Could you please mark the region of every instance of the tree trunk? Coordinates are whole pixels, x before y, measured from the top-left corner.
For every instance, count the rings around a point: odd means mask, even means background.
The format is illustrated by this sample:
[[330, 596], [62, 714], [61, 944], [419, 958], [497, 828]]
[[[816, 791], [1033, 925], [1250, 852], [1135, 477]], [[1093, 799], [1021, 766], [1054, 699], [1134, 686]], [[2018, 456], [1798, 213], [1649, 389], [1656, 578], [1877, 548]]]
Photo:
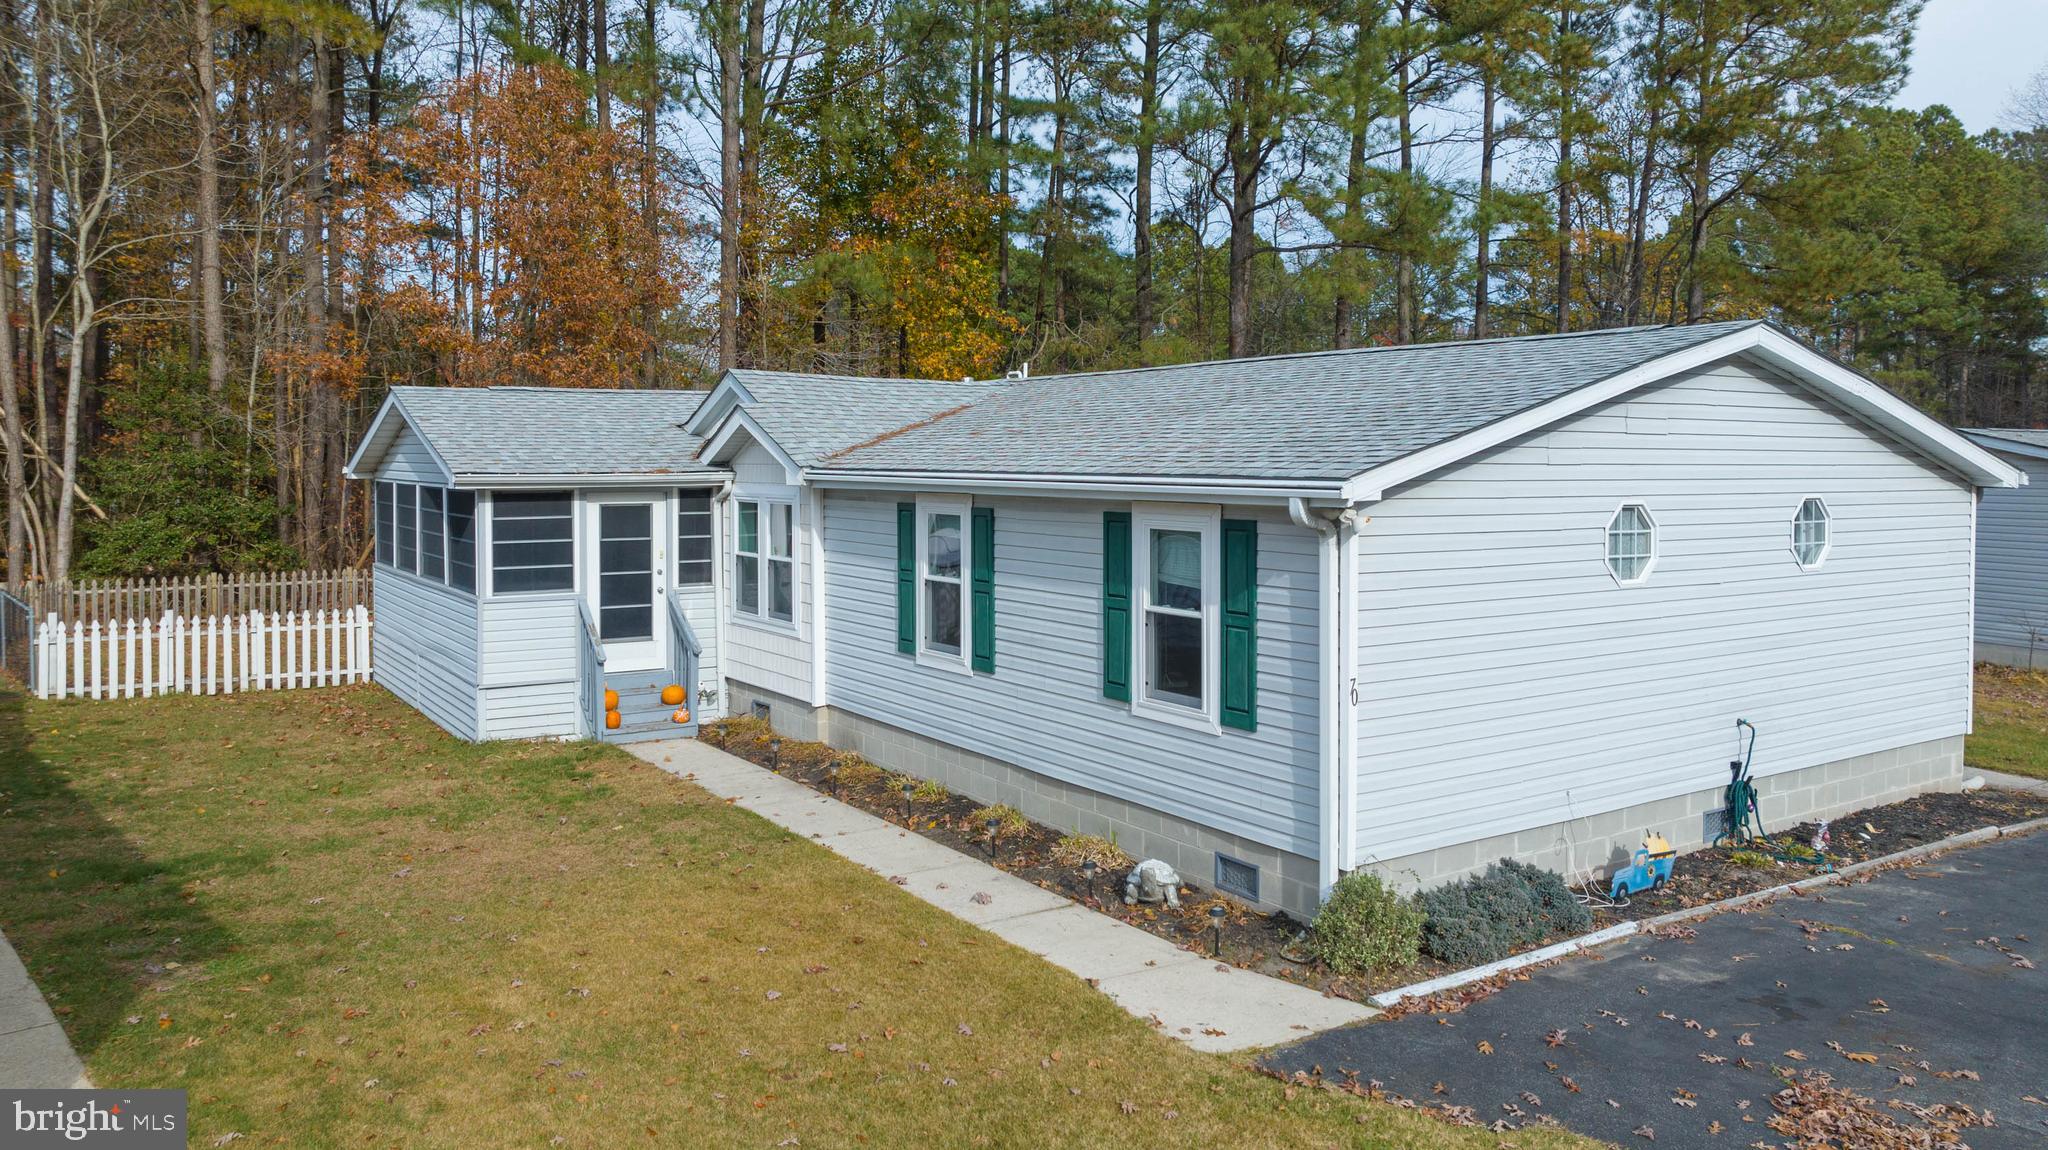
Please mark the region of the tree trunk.
[[1413, 4], [1405, 1], [1401, 7], [1401, 21], [1404, 34], [1399, 72], [1398, 141], [1400, 170], [1402, 174], [1399, 241], [1396, 258], [1396, 306], [1395, 343], [1404, 345], [1414, 340], [1416, 309], [1414, 294], [1414, 258], [1407, 232], [1413, 205], [1413, 182], [1414, 177], [1412, 63], [1409, 37], [1413, 19]]
[[1228, 207], [1230, 227], [1228, 245], [1227, 330], [1227, 358], [1240, 358], [1250, 354], [1251, 293], [1253, 266], [1257, 250], [1256, 213], [1258, 182], [1262, 166], [1254, 145], [1243, 139], [1244, 127], [1232, 127], [1233, 145], [1228, 147], [1232, 166], [1231, 201]]
[[1138, 130], [1134, 179], [1134, 284], [1132, 332], [1142, 354], [1142, 342], [1151, 336], [1154, 323], [1152, 213], [1152, 190], [1155, 138], [1157, 132], [1160, 43], [1164, 0], [1148, 0], [1140, 74]]
[[193, 47], [197, 88], [195, 132], [196, 136], [198, 263], [202, 340], [205, 355], [209, 398], [217, 407], [225, 390], [229, 369], [226, 341], [221, 258], [219, 170], [217, 145], [215, 55], [211, 0], [194, 0]]
[[608, 43], [609, 19], [607, 0], [595, 0], [593, 19], [594, 49], [594, 81], [597, 124], [608, 129], [612, 126], [612, 106], [609, 47]]
[[[719, 315], [718, 325], [720, 370], [738, 367], [738, 334], [741, 185], [741, 41], [734, 17], [739, 0], [719, 0], [719, 45], [721, 92], [720, 118], [721, 122], [720, 172], [721, 180]], [[648, 0], [647, 9], [651, 23], [654, 0]]]
[[[50, 573], [52, 581], [60, 583], [69, 578], [72, 558], [85, 352], [85, 347], [96, 321], [96, 305], [90, 284], [91, 277], [80, 275], [73, 278], [71, 292], [73, 302], [65, 401], [64, 436], [57, 502], [56, 529]], [[85, 242], [78, 245], [80, 264], [85, 264]]]
[[[1349, 138], [1344, 199], [1344, 218], [1348, 226], [1348, 234], [1338, 237], [1341, 243], [1356, 244], [1362, 239], [1366, 140], [1364, 121], [1365, 110], [1355, 104], [1351, 111], [1354, 126]], [[1352, 277], [1360, 262], [1360, 252], [1350, 247], [1340, 247], [1333, 255], [1338, 277], [1333, 313], [1333, 346], [1341, 350], [1353, 347], [1355, 326], [1353, 290], [1356, 286]]]
[[[644, 8], [644, 31], [648, 54], [648, 73], [642, 90], [641, 207], [643, 224], [655, 244], [658, 260], [660, 247], [660, 199], [657, 186], [658, 166], [656, 119], [659, 108], [660, 80], [660, 56], [657, 32], [656, 0], [646, 0]], [[657, 303], [651, 300], [642, 305], [642, 346], [640, 382], [643, 387], [655, 387], [659, 366], [658, 330], [660, 317]], [[600, 0], [598, 13], [605, 14], [604, 3]], [[600, 36], [601, 57], [605, 40]]]
[[1710, 160], [1703, 149], [1694, 157], [1687, 243], [1686, 323], [1693, 324], [1701, 322], [1705, 312], [1705, 287], [1699, 264], [1704, 250], [1707, 227], [1708, 198], [1711, 192]]
[[1477, 195], [1474, 216], [1476, 235], [1474, 296], [1473, 301], [1473, 339], [1488, 338], [1491, 255], [1493, 224], [1491, 215], [1493, 172], [1498, 136], [1496, 121], [1498, 90], [1493, 68], [1489, 67], [1482, 78], [1482, 114]]
[[29, 580], [26, 543], [28, 516], [24, 432], [20, 412], [13, 309], [17, 195], [10, 152], [0, 170], [0, 180], [4, 180], [4, 203], [0, 203], [0, 376], [0, 431], [4, 431], [6, 454], [6, 493], [8, 513], [6, 536], [6, 581], [19, 585]]
[[324, 534], [322, 502], [315, 494], [319, 488], [305, 481], [310, 476], [318, 476], [324, 439], [322, 391], [327, 387], [321, 362], [327, 350], [328, 301], [324, 215], [329, 196], [327, 189], [330, 139], [329, 60], [322, 33], [316, 30], [310, 55], [313, 82], [309, 102], [306, 174], [301, 247], [303, 306], [307, 363], [305, 401], [302, 412], [300, 473], [298, 509], [299, 547], [309, 561], [314, 561]]

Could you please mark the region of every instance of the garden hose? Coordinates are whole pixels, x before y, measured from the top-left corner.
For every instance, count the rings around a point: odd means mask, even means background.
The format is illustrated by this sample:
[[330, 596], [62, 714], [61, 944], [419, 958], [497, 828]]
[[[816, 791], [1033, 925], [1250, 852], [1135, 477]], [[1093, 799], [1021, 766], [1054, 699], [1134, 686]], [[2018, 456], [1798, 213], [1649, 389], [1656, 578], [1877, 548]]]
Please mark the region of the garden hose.
[[1797, 845], [1787, 848], [1767, 836], [1761, 818], [1757, 793], [1752, 781], [1751, 768], [1757, 735], [1757, 728], [1746, 719], [1737, 718], [1738, 738], [1745, 728], [1749, 737], [1741, 758], [1730, 762], [1731, 780], [1724, 793], [1722, 828], [1710, 845], [1731, 847], [1766, 854], [1776, 861], [1812, 866], [1820, 873], [1832, 872], [1835, 868], [1826, 854], [1818, 849]]

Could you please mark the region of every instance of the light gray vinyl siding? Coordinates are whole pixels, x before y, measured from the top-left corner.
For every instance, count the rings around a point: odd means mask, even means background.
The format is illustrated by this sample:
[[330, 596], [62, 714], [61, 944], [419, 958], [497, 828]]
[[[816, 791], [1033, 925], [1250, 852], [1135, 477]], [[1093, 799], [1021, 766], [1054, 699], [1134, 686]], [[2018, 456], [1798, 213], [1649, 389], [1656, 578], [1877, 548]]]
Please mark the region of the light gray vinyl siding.
[[[765, 448], [751, 442], [734, 457], [735, 490], [725, 507], [723, 530], [729, 545], [721, 547], [720, 560], [726, 565], [723, 575], [729, 605], [736, 601], [732, 555], [737, 546], [736, 502], [752, 496], [794, 500], [793, 549], [795, 554], [794, 585], [794, 627], [729, 610], [729, 659], [725, 674], [733, 679], [775, 693], [807, 701], [811, 696], [812, 656], [811, 642], [813, 607], [810, 549], [806, 545], [806, 507], [798, 489], [788, 486], [787, 471]], [[764, 549], [767, 529], [765, 519], [762, 526]], [[766, 575], [764, 566], [763, 585], [765, 597]]]
[[698, 708], [697, 688], [709, 687], [720, 692], [720, 702], [706, 718], [723, 713], [723, 691], [717, 639], [716, 615], [717, 607], [710, 584], [678, 587], [677, 596], [686, 617], [702, 648], [698, 668], [698, 682], [690, 685], [690, 707]]
[[450, 478], [435, 459], [425, 442], [409, 424], [400, 427], [377, 478], [387, 480], [445, 486], [451, 482]]
[[577, 658], [581, 627], [575, 594], [565, 592], [540, 595], [512, 595], [483, 601], [481, 623], [484, 732], [487, 738], [516, 738], [575, 735], [577, 728]]
[[2030, 650], [2041, 660], [2048, 661], [2048, 461], [2000, 453], [2000, 458], [2028, 473], [2029, 485], [2016, 488], [1985, 489], [1977, 514], [1977, 641], [2018, 649], [2022, 657]]
[[477, 642], [477, 602], [474, 597], [381, 565], [373, 573], [372, 665], [375, 680], [451, 733], [471, 741], [479, 737], [477, 710], [478, 647]]
[[1062, 780], [1297, 853], [1315, 855], [1318, 767], [1318, 610], [1316, 541], [1277, 513], [1229, 510], [1228, 515], [1259, 518], [1258, 731], [1208, 734], [1142, 717], [1101, 695], [1102, 512], [1129, 504], [1033, 499], [976, 499], [995, 508], [996, 673], [972, 676], [920, 663], [896, 648], [896, 496], [825, 493], [825, 580], [828, 609], [827, 677], [832, 705]]
[[[1794, 386], [1734, 362], [1665, 383], [1420, 482], [1367, 509], [1359, 540], [1356, 860], [1360, 865], [1725, 784], [1739, 717], [1758, 725], [1755, 770], [1761, 777], [1965, 732], [1970, 716], [1971, 489]], [[1605, 568], [1604, 527], [1623, 502], [1646, 504], [1657, 526], [1655, 566], [1644, 585], [1618, 587]], [[1819, 570], [1801, 571], [1790, 550], [1790, 522], [1805, 497], [1823, 497], [1831, 514], [1831, 549]]]

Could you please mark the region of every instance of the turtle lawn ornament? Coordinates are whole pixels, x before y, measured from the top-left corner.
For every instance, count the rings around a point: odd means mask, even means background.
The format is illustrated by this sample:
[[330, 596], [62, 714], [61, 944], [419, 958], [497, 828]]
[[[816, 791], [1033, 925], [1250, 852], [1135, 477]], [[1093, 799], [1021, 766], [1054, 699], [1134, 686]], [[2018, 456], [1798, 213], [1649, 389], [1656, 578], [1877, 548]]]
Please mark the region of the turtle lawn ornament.
[[1128, 876], [1125, 884], [1124, 901], [1126, 905], [1134, 905], [1139, 902], [1165, 902], [1168, 907], [1175, 910], [1180, 908], [1178, 890], [1181, 880], [1173, 868], [1161, 860], [1149, 859], [1138, 864]]

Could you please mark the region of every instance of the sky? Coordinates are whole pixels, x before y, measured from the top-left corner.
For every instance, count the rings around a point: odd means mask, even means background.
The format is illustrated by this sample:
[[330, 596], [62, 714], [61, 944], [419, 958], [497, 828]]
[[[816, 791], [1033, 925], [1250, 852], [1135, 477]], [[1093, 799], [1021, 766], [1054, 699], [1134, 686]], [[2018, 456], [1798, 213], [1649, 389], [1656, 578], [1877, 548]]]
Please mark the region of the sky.
[[2048, 67], [2048, 0], [1927, 0], [1915, 36], [1908, 80], [1894, 103], [1910, 109], [1945, 103], [1973, 133], [2006, 126], [2006, 114], [2015, 91], [2036, 73]]

